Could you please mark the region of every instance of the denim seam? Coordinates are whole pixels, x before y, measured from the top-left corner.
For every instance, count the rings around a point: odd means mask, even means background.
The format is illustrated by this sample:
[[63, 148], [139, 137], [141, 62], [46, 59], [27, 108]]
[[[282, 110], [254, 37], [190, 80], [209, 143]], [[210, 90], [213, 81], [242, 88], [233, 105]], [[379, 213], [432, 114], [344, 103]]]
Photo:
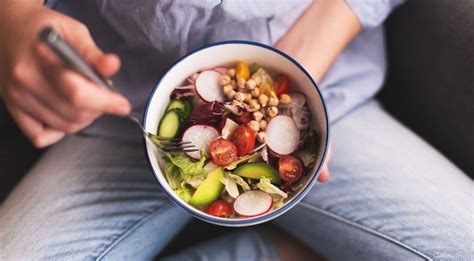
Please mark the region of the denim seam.
[[174, 206], [171, 205], [169, 206], [165, 206], [167, 207], [160, 206], [155, 209], [147, 215], [145, 215], [131, 226], [125, 229], [122, 234], [118, 237], [99, 255], [94, 259], [96, 260], [100, 260], [104, 258], [106, 254], [107, 254], [119, 244], [123, 239], [142, 225], [158, 212], [162, 211], [160, 210], [165, 210], [170, 208]]
[[324, 215], [349, 225], [360, 229], [364, 231], [382, 238], [393, 243], [414, 253], [427, 260], [434, 260], [434, 259], [414, 248], [407, 245], [400, 241], [385, 234], [374, 229], [355, 222], [345, 218], [341, 216], [326, 210], [309, 204], [304, 202], [301, 202], [298, 204], [308, 209], [313, 210]]

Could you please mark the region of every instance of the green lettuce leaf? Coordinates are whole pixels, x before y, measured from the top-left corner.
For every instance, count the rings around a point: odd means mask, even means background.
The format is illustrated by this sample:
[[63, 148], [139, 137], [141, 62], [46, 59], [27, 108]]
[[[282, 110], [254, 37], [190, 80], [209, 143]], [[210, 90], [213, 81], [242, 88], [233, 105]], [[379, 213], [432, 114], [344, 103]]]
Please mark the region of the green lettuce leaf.
[[192, 193], [189, 188], [185, 187], [177, 189], [174, 190], [174, 192], [182, 199], [186, 202], [189, 202], [192, 196]]
[[267, 178], [262, 176], [257, 184], [258, 189], [259, 189], [270, 194], [277, 194], [283, 198], [287, 198], [288, 196], [288, 195], [277, 187], [275, 185], [271, 184], [270, 179]]
[[228, 175], [230, 174], [226, 174], [221, 180], [221, 183], [223, 183], [225, 187], [225, 189], [231, 197], [236, 198], [240, 195], [236, 182]]
[[207, 175], [208, 173], [204, 168], [205, 163], [206, 159], [206, 155], [203, 151], [201, 154], [200, 161], [194, 162], [188, 157], [183, 154], [178, 154], [174, 155], [169, 153], [164, 153], [164, 159], [171, 163], [179, 169], [180, 173], [180, 177], [185, 180], [188, 180], [192, 176], [203, 175]]
[[166, 178], [168, 182], [168, 183], [172, 189], [177, 189], [180, 187], [180, 183], [182, 182], [181, 174], [179, 168], [175, 166], [175, 165], [168, 161], [165, 161], [164, 170]]
[[246, 181], [241, 177], [240, 176], [228, 173], [227, 176], [228, 176], [233, 179], [236, 184], [240, 186], [241, 186], [244, 191], [249, 191], [250, 189], [250, 187]]

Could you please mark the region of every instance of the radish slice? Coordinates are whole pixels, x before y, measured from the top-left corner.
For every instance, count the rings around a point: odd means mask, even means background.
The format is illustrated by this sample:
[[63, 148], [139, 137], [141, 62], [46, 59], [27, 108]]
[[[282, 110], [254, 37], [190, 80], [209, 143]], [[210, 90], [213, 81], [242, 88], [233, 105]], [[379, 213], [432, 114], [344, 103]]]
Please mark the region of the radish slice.
[[224, 94], [219, 84], [219, 78], [221, 74], [214, 70], [207, 70], [200, 73], [197, 77], [195, 83], [196, 92], [201, 99], [207, 102], [217, 101], [224, 102], [225, 100]]
[[271, 196], [267, 193], [259, 190], [251, 190], [244, 193], [238, 196], [233, 205], [235, 212], [241, 216], [248, 217], [252, 217], [264, 214], [270, 210], [271, 210], [273, 201]]
[[196, 79], [199, 74], [200, 73], [194, 73], [194, 74], [188, 77], [187, 80], [190, 84], [194, 85]]
[[290, 154], [296, 150], [298, 146], [300, 138], [300, 132], [296, 124], [292, 118], [288, 116], [283, 115], [279, 115], [270, 120], [266, 130], [266, 137], [265, 141], [269, 148], [276, 153], [282, 155], [286, 155]]
[[211, 70], [213, 70], [221, 74], [225, 74], [227, 72], [228, 68], [224, 67], [216, 67]]
[[186, 152], [186, 154], [192, 158], [196, 159], [200, 159], [200, 152], [203, 150], [207, 152], [207, 148], [210, 143], [219, 136], [219, 132], [213, 127], [208, 125], [203, 125], [197, 124], [199, 125], [194, 125], [188, 128], [184, 133], [182, 139], [183, 142], [189, 142], [197, 148], [201, 151]]

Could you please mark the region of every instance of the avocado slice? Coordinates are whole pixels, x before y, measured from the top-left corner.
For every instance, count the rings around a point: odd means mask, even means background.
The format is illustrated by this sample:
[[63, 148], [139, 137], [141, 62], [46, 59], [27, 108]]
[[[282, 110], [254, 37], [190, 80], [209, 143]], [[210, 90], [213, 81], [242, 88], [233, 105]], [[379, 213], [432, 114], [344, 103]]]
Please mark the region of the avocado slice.
[[248, 163], [246, 164], [241, 166], [237, 168], [234, 172], [235, 175], [240, 175], [238, 176], [254, 179], [259, 179], [263, 176], [269, 179], [271, 183], [276, 184], [280, 184], [281, 182], [278, 171], [276, 169], [269, 165], [264, 163]]
[[199, 186], [191, 198], [189, 204], [196, 206], [203, 206], [208, 204], [216, 200], [220, 195], [225, 185], [221, 181], [224, 177], [224, 172], [223, 168], [219, 167], [210, 173], [208, 175], [204, 180]]

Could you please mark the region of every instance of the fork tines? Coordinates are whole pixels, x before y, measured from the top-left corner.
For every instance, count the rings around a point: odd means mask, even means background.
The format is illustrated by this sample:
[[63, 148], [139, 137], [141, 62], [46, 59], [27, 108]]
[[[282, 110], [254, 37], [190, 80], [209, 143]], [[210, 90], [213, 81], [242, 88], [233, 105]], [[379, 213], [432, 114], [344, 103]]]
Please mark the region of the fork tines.
[[180, 139], [176, 138], [168, 138], [155, 135], [148, 135], [149, 139], [161, 150], [165, 152], [192, 152], [199, 151], [197, 148], [188, 141], [181, 141]]

